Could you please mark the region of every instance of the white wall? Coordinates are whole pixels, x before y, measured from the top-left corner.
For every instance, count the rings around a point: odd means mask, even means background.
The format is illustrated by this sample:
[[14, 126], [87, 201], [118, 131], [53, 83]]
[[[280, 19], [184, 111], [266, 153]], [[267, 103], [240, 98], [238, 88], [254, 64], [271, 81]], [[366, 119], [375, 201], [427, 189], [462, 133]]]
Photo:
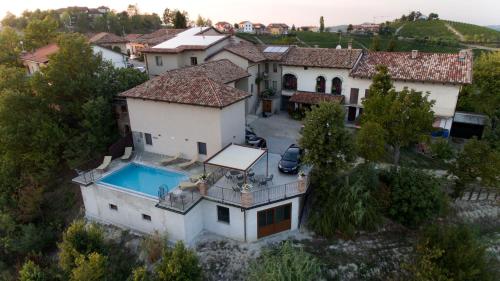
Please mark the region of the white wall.
[[[204, 200], [198, 205], [202, 204], [204, 210], [203, 215], [204, 228], [209, 231], [235, 240], [244, 241], [244, 212], [239, 208], [223, 204], [214, 202], [209, 200]], [[228, 224], [224, 222], [219, 222], [217, 218], [217, 205], [229, 208], [230, 218], [230, 223]]]
[[103, 60], [111, 62], [115, 68], [123, 68], [127, 67], [127, 57], [124, 55], [110, 50], [106, 48], [101, 47], [97, 45], [92, 45], [93, 53], [96, 55], [100, 54], [102, 56]]
[[245, 102], [241, 101], [236, 103], [222, 109], [220, 119], [222, 148], [231, 143], [245, 144], [245, 138]]

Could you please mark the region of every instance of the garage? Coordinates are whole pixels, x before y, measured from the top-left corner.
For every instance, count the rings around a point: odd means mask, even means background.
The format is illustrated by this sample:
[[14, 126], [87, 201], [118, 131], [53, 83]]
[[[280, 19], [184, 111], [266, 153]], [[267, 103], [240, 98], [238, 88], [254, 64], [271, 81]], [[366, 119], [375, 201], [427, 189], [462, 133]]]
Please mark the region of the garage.
[[451, 128], [451, 135], [452, 137], [469, 139], [475, 136], [479, 139], [481, 139], [485, 125], [487, 120], [487, 116], [481, 114], [464, 112], [456, 112], [453, 121]]
[[261, 238], [267, 236], [284, 231], [291, 229], [291, 210], [292, 204], [286, 204], [279, 206], [263, 210], [257, 213], [258, 221], [257, 238]]

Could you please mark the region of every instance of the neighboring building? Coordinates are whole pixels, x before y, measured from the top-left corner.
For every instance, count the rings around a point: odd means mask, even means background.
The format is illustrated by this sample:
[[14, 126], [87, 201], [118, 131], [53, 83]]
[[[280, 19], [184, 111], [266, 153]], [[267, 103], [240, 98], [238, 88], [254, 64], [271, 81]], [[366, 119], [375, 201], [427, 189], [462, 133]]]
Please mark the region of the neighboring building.
[[248, 21], [243, 21], [239, 23], [239, 30], [240, 32], [249, 33], [254, 33], [254, 30], [252, 22]]
[[253, 29], [256, 35], [257, 34], [264, 34], [266, 32], [266, 28], [265, 25], [264, 25], [260, 23], [254, 23], [253, 25]]
[[287, 24], [281, 23], [270, 23], [267, 27], [267, 32], [268, 32], [274, 35], [284, 35], [288, 34], [288, 32], [289, 28]]
[[[29, 53], [25, 53], [21, 55], [21, 60], [23, 64], [26, 68], [29, 75], [31, 75], [36, 72], [49, 63], [49, 57], [59, 51], [59, 47], [55, 42], [46, 46], [39, 48], [34, 51]], [[124, 55], [118, 52], [96, 45], [91, 45], [94, 54], [100, 54], [104, 60], [111, 62], [113, 66], [118, 68], [127, 67], [128, 58]]]
[[139, 34], [135, 33], [137, 34], [128, 34], [124, 37], [127, 41], [126, 45], [126, 49], [127, 55], [131, 56], [132, 55], [136, 56], [140, 53], [139, 52], [144, 46], [141, 44], [136, 43], [138, 39], [139, 38], [145, 35], [143, 34]]
[[357, 25], [353, 25], [353, 30], [352, 28], [351, 32], [356, 33], [378, 33], [380, 28], [380, 24], [370, 23], [362, 23], [364, 24]]
[[127, 53], [127, 49], [126, 45], [129, 41], [125, 38], [120, 36], [118, 36], [112, 33], [104, 32], [100, 32], [90, 37], [89, 40], [90, 43], [115, 50], [125, 54]]
[[160, 29], [155, 31], [151, 33], [142, 35], [135, 38], [129, 39], [129, 42], [127, 44], [127, 48], [131, 53], [131, 55], [138, 56], [142, 54], [141, 51], [146, 48], [152, 47], [163, 42], [168, 40], [172, 38], [177, 34], [186, 30], [187, 29], [177, 29], [166, 28]]
[[222, 22], [218, 22], [215, 24], [215, 28], [219, 31], [225, 33], [229, 33], [233, 31], [233, 27], [230, 23], [223, 21]]
[[226, 34], [222, 34], [214, 28], [208, 27], [194, 27], [175, 34], [166, 40], [152, 47], [146, 48], [141, 51], [145, 54], [145, 60], [148, 72], [150, 76], [156, 76], [168, 70], [170, 70], [203, 63], [207, 57], [221, 49], [233, 40], [240, 40]]
[[127, 13], [129, 17], [131, 17], [139, 14], [139, 10], [137, 5], [133, 5], [129, 4], [127, 8]]
[[319, 27], [317, 26], [301, 26], [299, 29], [302, 31], [308, 31], [315, 32], [319, 32]]

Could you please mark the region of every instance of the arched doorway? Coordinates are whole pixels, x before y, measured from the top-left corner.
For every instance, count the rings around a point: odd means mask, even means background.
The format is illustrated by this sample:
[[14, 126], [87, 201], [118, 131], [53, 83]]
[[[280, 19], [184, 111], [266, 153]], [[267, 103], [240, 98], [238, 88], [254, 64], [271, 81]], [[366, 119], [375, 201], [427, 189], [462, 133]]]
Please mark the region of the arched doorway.
[[326, 81], [324, 77], [322, 76], [318, 76], [316, 79], [316, 92], [325, 93], [326, 87]]
[[335, 95], [341, 95], [342, 89], [342, 82], [340, 78], [336, 77], [332, 80], [332, 86], [331, 93]]
[[295, 75], [291, 74], [285, 74], [283, 77], [283, 90], [297, 90], [297, 79]]

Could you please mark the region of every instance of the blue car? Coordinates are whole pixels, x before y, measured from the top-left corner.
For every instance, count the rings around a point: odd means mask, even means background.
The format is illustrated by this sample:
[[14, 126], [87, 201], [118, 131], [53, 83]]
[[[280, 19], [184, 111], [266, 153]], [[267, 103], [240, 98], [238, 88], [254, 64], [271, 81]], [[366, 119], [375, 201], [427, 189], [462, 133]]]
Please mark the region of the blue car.
[[300, 147], [294, 144], [290, 145], [282, 156], [282, 157], [278, 164], [278, 168], [281, 172], [291, 174], [297, 174], [299, 170], [301, 163], [303, 151]]

